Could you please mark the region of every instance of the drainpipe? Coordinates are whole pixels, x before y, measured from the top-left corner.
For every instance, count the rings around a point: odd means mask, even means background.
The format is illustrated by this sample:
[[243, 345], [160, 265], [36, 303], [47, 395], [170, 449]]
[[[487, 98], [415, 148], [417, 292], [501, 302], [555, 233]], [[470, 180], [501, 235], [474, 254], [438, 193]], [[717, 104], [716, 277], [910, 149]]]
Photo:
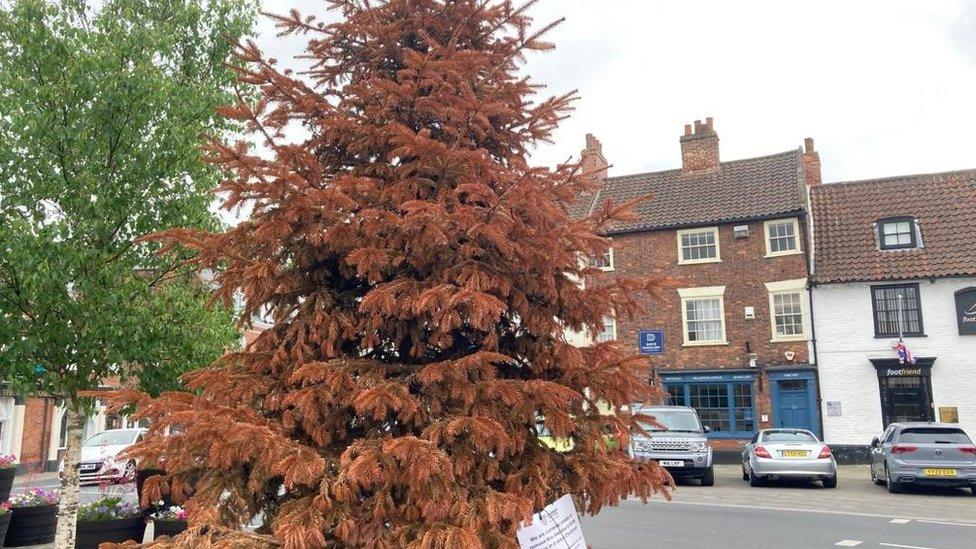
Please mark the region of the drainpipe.
[[[808, 294], [810, 325], [810, 343], [812, 351], [812, 358], [815, 366], [816, 386], [816, 398], [818, 410], [818, 422], [821, 435], [825, 433], [824, 424], [822, 398], [819, 381], [819, 362], [814, 313], [815, 309], [813, 302], [813, 295], [814, 281], [813, 283], [814, 269], [812, 251], [813, 243], [813, 234], [812, 230], [813, 216], [808, 207], [808, 212], [805, 218], [810, 222], [805, 224], [807, 231], [807, 245], [804, 254], [807, 267], [808, 277], [807, 290]], [[807, 189], [808, 204], [809, 206], [809, 189]]]

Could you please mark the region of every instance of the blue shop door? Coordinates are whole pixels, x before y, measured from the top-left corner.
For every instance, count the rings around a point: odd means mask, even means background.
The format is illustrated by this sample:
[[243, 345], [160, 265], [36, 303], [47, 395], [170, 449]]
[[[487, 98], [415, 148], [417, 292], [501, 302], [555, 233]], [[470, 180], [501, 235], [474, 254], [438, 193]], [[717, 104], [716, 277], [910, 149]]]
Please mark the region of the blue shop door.
[[791, 379], [793, 380], [780, 380], [776, 382], [778, 385], [775, 424], [777, 428], [794, 428], [807, 429], [816, 433], [816, 427], [811, 424], [811, 406], [808, 388], [808, 380]]

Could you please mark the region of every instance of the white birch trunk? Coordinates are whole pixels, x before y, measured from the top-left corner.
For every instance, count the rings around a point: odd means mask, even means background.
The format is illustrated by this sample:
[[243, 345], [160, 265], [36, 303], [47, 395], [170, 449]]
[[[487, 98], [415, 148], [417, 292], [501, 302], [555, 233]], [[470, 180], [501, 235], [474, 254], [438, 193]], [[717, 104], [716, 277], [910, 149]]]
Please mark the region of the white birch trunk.
[[68, 401], [67, 418], [67, 441], [65, 453], [56, 535], [54, 545], [55, 549], [74, 549], [75, 544], [79, 488], [79, 473], [77, 465], [80, 459], [82, 438], [86, 417], [77, 410], [77, 404]]

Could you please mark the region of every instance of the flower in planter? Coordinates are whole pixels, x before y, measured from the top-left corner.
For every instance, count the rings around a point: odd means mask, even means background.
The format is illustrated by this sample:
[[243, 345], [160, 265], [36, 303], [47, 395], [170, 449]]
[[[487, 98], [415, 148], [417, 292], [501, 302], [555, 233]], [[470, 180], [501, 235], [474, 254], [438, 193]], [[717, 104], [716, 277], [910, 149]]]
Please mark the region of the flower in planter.
[[0, 503], [0, 517], [4, 516], [5, 515], [10, 512], [10, 510], [11, 506], [9, 502], [5, 501], [5, 502]]
[[167, 508], [161, 508], [164, 502], [160, 501], [157, 505], [157, 510], [150, 515], [154, 520], [164, 521], [165, 520], [175, 520], [186, 521], [188, 517], [188, 512], [180, 506], [178, 505], [171, 506]]
[[78, 521], [97, 521], [121, 519], [133, 517], [140, 514], [140, 510], [137, 504], [130, 502], [124, 502], [121, 497], [115, 496], [108, 496], [87, 504], [78, 507]]
[[57, 504], [59, 500], [59, 492], [55, 491], [47, 491], [37, 487], [29, 489], [23, 493], [9, 497], [9, 505], [14, 508], [25, 507], [32, 507]]
[[16, 457], [12, 455], [0, 455], [0, 469], [11, 468], [15, 467]]

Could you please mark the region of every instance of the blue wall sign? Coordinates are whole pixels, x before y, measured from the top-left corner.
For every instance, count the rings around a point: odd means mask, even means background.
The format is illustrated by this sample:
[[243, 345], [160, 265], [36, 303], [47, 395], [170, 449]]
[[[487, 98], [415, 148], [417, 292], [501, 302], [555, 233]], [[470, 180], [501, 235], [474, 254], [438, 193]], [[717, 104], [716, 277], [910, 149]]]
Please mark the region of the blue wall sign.
[[664, 339], [663, 330], [639, 330], [638, 344], [641, 354], [652, 355], [659, 355], [664, 353]]

